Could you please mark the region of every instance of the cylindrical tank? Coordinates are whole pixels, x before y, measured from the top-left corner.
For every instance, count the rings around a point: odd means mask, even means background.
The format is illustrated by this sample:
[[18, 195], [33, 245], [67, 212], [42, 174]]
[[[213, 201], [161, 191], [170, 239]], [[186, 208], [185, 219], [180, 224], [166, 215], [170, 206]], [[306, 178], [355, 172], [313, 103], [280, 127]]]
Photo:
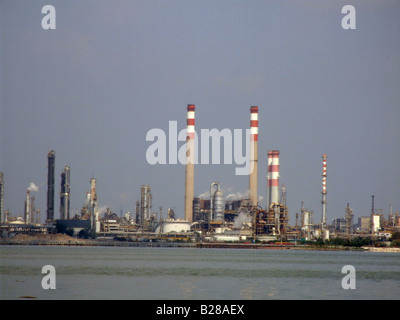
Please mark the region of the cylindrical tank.
[[178, 219], [179, 220], [171, 219], [166, 219], [161, 222], [159, 226], [156, 227], [155, 233], [159, 234], [160, 233], [165, 233], [163, 234], [172, 233], [177, 233], [190, 232], [190, 222], [186, 220], [182, 220]]
[[305, 211], [304, 213], [303, 222], [303, 226], [307, 226], [312, 224], [312, 220], [311, 215], [309, 211]]
[[[225, 207], [222, 190], [221, 192], [219, 183], [215, 182], [213, 182], [210, 187], [210, 221], [223, 221], [224, 219], [224, 205]], [[217, 190], [213, 192], [213, 186], [217, 186]]]

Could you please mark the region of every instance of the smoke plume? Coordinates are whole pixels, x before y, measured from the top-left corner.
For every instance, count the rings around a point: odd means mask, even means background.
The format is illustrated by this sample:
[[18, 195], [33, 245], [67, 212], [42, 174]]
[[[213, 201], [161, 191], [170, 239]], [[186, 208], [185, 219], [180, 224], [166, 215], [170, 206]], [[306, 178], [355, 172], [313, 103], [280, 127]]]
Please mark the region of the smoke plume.
[[243, 224], [252, 222], [251, 221], [251, 217], [248, 212], [241, 211], [238, 216], [235, 218], [234, 223], [234, 229], [241, 229], [243, 225]]
[[32, 181], [27, 189], [28, 190], [31, 192], [38, 192], [38, 186], [33, 182]]

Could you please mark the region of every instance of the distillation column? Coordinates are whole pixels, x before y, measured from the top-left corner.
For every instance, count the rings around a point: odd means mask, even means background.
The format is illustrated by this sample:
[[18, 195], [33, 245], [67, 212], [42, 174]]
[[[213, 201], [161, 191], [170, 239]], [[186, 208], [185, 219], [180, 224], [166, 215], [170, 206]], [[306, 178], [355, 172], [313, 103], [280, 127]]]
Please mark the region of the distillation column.
[[70, 166], [66, 165], [61, 175], [61, 182], [60, 203], [60, 219], [63, 220], [69, 220], [70, 204]]

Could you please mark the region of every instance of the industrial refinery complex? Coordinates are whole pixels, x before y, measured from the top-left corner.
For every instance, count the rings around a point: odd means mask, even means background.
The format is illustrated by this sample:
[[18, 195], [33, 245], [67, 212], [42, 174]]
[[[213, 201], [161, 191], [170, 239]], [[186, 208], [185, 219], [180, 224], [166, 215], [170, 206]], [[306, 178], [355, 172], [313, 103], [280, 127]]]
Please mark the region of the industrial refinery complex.
[[35, 207], [35, 199], [28, 188], [24, 202], [24, 213], [16, 215], [4, 208], [4, 200], [7, 195], [6, 188], [6, 173], [0, 172], [0, 236], [8, 240], [18, 234], [26, 234], [30, 235], [64, 233], [78, 238], [107, 239], [141, 242], [156, 241], [160, 242], [243, 243], [272, 243], [277, 242], [296, 243], [300, 241], [315, 241], [319, 239], [366, 237], [385, 239], [390, 239], [392, 234], [400, 230], [400, 214], [391, 210], [385, 218], [382, 210], [375, 209], [373, 194], [371, 212], [355, 220], [349, 203], [344, 210], [344, 218], [329, 219], [327, 207], [327, 174], [328, 156], [322, 153], [321, 166], [315, 169], [321, 171], [321, 211], [315, 216], [313, 210], [306, 209], [303, 203], [299, 204], [300, 212], [295, 214], [295, 221], [289, 221], [289, 211], [286, 200], [286, 184], [280, 185], [280, 178], [279, 150], [266, 150], [268, 155], [267, 190], [267, 205], [264, 209], [258, 202], [258, 106], [250, 106], [250, 126], [249, 193], [247, 198], [227, 201], [224, 197], [223, 186], [210, 178], [210, 197], [204, 198], [195, 197], [195, 163], [194, 159], [195, 133], [195, 105], [191, 104], [187, 106], [187, 113], [185, 184], [183, 220], [178, 218], [173, 209], [169, 208], [164, 215], [161, 207], [154, 210], [152, 203], [153, 194], [149, 185], [140, 185], [140, 197], [133, 211], [118, 215], [108, 208], [106, 212], [99, 213], [98, 198], [96, 190], [96, 179], [92, 178], [88, 183], [88, 191], [82, 197], [84, 204], [79, 214], [72, 214], [70, 206], [70, 176], [72, 168], [66, 165], [60, 175], [61, 187], [59, 197], [59, 220], [57, 216], [55, 206], [55, 168], [56, 154], [54, 150], [49, 151], [47, 157], [47, 204], [45, 222], [42, 223], [41, 210]]

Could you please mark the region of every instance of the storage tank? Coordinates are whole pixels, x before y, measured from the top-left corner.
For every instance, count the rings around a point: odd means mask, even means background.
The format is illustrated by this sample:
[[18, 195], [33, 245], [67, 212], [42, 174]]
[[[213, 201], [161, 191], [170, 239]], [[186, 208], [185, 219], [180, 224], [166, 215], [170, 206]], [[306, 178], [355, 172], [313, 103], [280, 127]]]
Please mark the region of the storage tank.
[[186, 220], [176, 219], [164, 219], [157, 227], [155, 231], [156, 234], [162, 233], [164, 234], [173, 233], [177, 233], [190, 232], [190, 222]]

